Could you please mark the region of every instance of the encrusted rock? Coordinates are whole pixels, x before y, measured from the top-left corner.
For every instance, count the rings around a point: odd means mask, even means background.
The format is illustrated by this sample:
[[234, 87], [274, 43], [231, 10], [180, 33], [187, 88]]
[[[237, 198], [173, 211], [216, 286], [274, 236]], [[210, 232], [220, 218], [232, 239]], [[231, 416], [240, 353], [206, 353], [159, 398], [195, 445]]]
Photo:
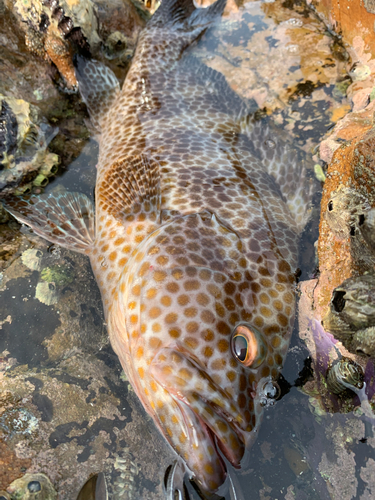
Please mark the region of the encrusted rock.
[[[143, 22], [134, 6], [130, 3], [116, 1], [103, 4], [102, 2], [93, 0], [72, 1], [66, 0], [5, 0], [6, 5], [17, 17], [20, 28], [24, 31], [26, 45], [31, 52], [54, 63], [64, 80], [65, 89], [73, 92], [77, 91], [77, 81], [75, 75], [73, 63], [74, 50], [97, 55], [103, 41], [102, 36], [106, 39], [111, 34], [108, 30], [109, 26], [108, 17], [113, 15], [122, 26], [123, 36], [134, 43], [137, 33]], [[106, 10], [105, 16], [101, 11]], [[104, 26], [100, 26], [102, 21]]]
[[57, 132], [38, 116], [38, 109], [33, 105], [21, 99], [17, 99], [0, 94], [0, 194], [4, 196], [12, 193], [19, 194], [26, 194], [31, 192], [33, 181], [36, 177], [38, 171], [43, 170], [43, 179], [56, 173], [59, 160], [57, 155], [49, 152], [47, 148], [48, 144]]
[[370, 211], [375, 207], [375, 131], [371, 130], [358, 139], [342, 146], [336, 151], [328, 168], [321, 204], [321, 215], [318, 247], [319, 265], [320, 274], [314, 295], [317, 316], [324, 317], [327, 312], [333, 290], [349, 278], [359, 276], [365, 273], [374, 271], [374, 253], [361, 228], [366, 219], [371, 223]]

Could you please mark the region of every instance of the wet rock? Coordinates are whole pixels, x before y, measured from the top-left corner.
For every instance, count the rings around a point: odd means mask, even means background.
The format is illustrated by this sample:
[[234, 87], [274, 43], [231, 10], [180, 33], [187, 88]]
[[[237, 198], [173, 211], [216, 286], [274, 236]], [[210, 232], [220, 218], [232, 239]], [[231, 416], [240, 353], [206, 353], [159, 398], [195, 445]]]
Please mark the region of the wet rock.
[[343, 141], [348, 141], [362, 137], [366, 132], [372, 128], [375, 102], [373, 90], [375, 85], [375, 61], [374, 57], [375, 41], [375, 36], [371, 35], [373, 42], [373, 48], [371, 53], [370, 46], [366, 44], [364, 35], [360, 36], [358, 34], [352, 40], [351, 46], [347, 44], [347, 49], [350, 55], [350, 64], [348, 71], [351, 81], [346, 90], [351, 107], [347, 109], [345, 115], [338, 122], [327, 138], [322, 141], [320, 148], [320, 155], [323, 160], [328, 163], [332, 160], [333, 153], [338, 149]]
[[[79, 353], [54, 366], [36, 370], [29, 370], [25, 367], [17, 367], [3, 377], [2, 386], [6, 392], [9, 403], [6, 410], [0, 417], [10, 422], [14, 411], [32, 414], [37, 423], [31, 434], [26, 432], [29, 427], [26, 421], [21, 429], [18, 425], [11, 431], [4, 431], [4, 447], [8, 441], [22, 463], [26, 465], [21, 476], [26, 471], [31, 474], [42, 473], [49, 477], [61, 500], [75, 499], [87, 479], [100, 471], [107, 475], [110, 488], [125, 494], [127, 482], [133, 484], [138, 498], [147, 499], [163, 498], [158, 493], [159, 472], [171, 459], [171, 455], [155, 429], [150, 434], [149, 421], [141, 417], [135, 395], [128, 395], [127, 387], [116, 372], [98, 357]], [[15, 478], [5, 474], [0, 487], [5, 487]], [[132, 447], [132, 455], [125, 448], [125, 443]], [[20, 478], [25, 486], [28, 478]], [[137, 462], [150, 465], [138, 467]], [[51, 409], [46, 419], [46, 407]]]
[[11, 495], [12, 500], [57, 500], [57, 494], [47, 476], [43, 474], [39, 474], [26, 474], [22, 477], [12, 482], [7, 489], [7, 490]]
[[[23, 241], [21, 236], [19, 232], [19, 225], [15, 223], [11, 224], [4, 224], [8, 221], [4, 219], [0, 225], [0, 271], [4, 270], [4, 268], [9, 266], [15, 258], [19, 255]], [[3, 284], [2, 280], [3, 276], [1, 274], [0, 285], [0, 289], [2, 288]]]
[[[212, 30], [210, 40], [215, 36], [221, 43], [213, 55], [210, 45], [208, 51], [201, 54], [207, 65], [223, 73], [231, 87], [244, 98], [254, 99], [260, 109], [269, 114], [273, 113], [275, 120], [287, 130], [305, 138], [313, 136], [318, 110], [320, 123], [327, 120], [327, 127], [337, 120], [336, 110], [342, 107], [346, 101], [343, 95], [334, 97], [330, 92], [338, 82], [346, 79], [345, 63], [334, 58], [332, 40], [320, 28], [320, 24], [303, 4], [295, 4], [292, 10], [288, 9], [285, 2], [278, 1], [259, 4], [247, 1], [240, 10], [235, 2], [231, 2], [231, 9], [227, 11], [222, 24]], [[256, 17], [261, 17], [264, 24], [260, 30], [255, 21]], [[298, 123], [302, 116], [304, 124]]]
[[98, 45], [100, 41], [98, 33], [98, 24], [94, 9], [94, 4], [89, 0], [82, 2], [66, 2], [62, 0], [57, 2], [34, 0], [25, 1], [17, 0], [7, 0], [6, 5], [18, 18], [20, 27], [25, 33], [25, 39], [27, 48], [41, 57], [50, 59], [56, 66], [63, 77], [68, 88], [74, 91], [77, 87], [77, 83], [72, 62], [72, 49], [66, 37], [73, 36], [73, 28], [76, 28], [75, 36], [80, 38], [79, 42], [83, 45]]
[[[111, 16], [116, 17], [118, 23], [122, 23], [121, 31], [124, 37], [131, 40], [135, 40], [136, 34], [143, 23], [133, 5], [127, 2], [118, 2], [104, 3], [93, 0], [87, 0], [76, 2], [71, 2], [64, 0], [49, 0], [45, 1], [37, 0], [6, 0], [6, 5], [10, 11], [14, 13], [18, 20], [20, 29], [24, 32], [26, 45], [31, 52], [53, 63], [63, 78], [65, 89], [72, 92], [77, 91], [77, 82], [75, 76], [73, 62], [73, 54], [77, 50], [87, 55], [92, 54], [97, 55], [102, 43], [102, 33], [108, 38], [108, 30], [112, 28], [107, 20]], [[103, 10], [107, 11], [104, 15]]]
[[348, 45], [353, 45], [356, 38], [360, 36], [369, 51], [375, 56], [375, 40], [373, 28], [375, 17], [374, 5], [372, 0], [365, 0], [364, 2], [347, 4], [341, 0], [337, 1], [325, 0], [308, 0], [308, 4], [312, 3], [316, 9], [317, 13], [324, 19], [325, 23], [331, 30], [335, 30], [338, 35], [343, 38]]

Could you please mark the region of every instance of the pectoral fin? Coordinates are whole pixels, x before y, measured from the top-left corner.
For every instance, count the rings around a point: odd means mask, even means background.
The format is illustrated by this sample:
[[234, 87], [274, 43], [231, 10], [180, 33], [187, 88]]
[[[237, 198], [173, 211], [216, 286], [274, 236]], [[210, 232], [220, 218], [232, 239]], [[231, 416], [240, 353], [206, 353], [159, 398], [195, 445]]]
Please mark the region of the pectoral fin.
[[94, 211], [92, 203], [86, 195], [74, 192], [64, 192], [62, 193], [51, 193], [47, 195], [20, 198], [16, 197], [7, 198], [3, 203], [6, 210], [10, 213], [19, 221], [31, 227], [35, 233], [51, 242], [71, 250], [86, 254], [89, 254], [93, 246], [95, 232], [94, 225]]
[[126, 157], [116, 162], [107, 170], [98, 183], [97, 188], [98, 205], [102, 210], [118, 219], [124, 221], [129, 220], [133, 221], [139, 218], [139, 214], [147, 214], [147, 219], [154, 221], [159, 214], [161, 198], [160, 185], [160, 167], [158, 162], [144, 155]]

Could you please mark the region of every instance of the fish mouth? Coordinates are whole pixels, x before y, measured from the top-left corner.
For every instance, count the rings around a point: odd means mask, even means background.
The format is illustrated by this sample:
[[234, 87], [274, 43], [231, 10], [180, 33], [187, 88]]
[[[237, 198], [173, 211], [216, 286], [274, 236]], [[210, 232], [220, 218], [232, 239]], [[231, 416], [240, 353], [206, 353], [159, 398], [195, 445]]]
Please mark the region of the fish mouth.
[[[180, 408], [181, 414], [191, 442], [196, 443], [196, 435], [194, 431], [194, 426], [199, 426], [202, 433], [211, 445], [214, 452], [222, 460], [220, 453], [236, 468], [240, 468], [240, 463], [245, 451], [245, 438], [243, 430], [246, 426], [243, 414], [228, 394], [206, 373], [206, 369], [197, 361], [192, 358], [188, 353], [172, 348], [162, 348], [152, 361], [152, 372], [155, 379], [168, 391]], [[196, 447], [203, 446], [198, 441]]]
[[[185, 396], [179, 400], [187, 404], [189, 408], [193, 411], [202, 428], [210, 440], [213, 448], [220, 458], [220, 453], [236, 468], [240, 468], [240, 462], [243, 457], [245, 450], [245, 441], [243, 433], [240, 428], [238, 421], [229, 413], [222, 406], [218, 406], [217, 401], [208, 400], [204, 397], [196, 393], [185, 395]], [[184, 415], [186, 419], [186, 411]]]

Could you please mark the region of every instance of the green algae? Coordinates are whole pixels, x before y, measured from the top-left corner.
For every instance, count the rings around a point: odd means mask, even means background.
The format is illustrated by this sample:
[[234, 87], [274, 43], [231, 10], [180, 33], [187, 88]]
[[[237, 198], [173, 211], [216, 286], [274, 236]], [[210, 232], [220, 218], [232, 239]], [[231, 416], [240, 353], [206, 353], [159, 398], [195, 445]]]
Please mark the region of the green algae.
[[44, 268], [41, 272], [40, 276], [43, 281], [51, 283], [52, 281], [57, 286], [65, 286], [69, 284], [73, 281], [74, 277], [74, 273], [70, 268], [63, 266], [57, 265], [52, 266]]

